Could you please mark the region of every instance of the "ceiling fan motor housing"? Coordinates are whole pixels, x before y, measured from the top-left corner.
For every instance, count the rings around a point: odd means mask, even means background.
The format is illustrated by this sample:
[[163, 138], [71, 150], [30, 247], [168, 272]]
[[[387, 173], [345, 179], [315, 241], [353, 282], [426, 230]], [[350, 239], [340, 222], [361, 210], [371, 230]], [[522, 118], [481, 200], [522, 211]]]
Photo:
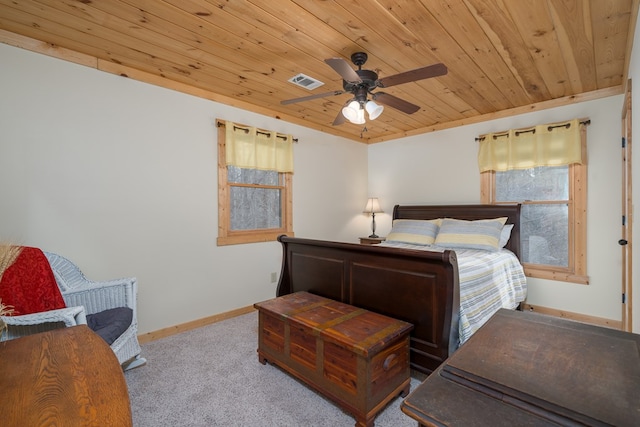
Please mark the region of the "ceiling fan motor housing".
[[343, 79], [343, 87], [345, 91], [354, 93], [360, 88], [364, 88], [367, 92], [375, 88], [377, 83], [378, 77], [377, 73], [373, 71], [369, 70], [355, 70], [362, 82], [348, 82]]

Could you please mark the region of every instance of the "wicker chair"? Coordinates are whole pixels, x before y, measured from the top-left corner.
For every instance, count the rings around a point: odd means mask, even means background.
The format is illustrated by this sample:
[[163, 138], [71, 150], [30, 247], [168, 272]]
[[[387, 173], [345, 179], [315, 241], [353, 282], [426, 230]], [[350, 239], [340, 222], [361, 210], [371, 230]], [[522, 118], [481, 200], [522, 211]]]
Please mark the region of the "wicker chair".
[[18, 316], [4, 316], [2, 318], [8, 326], [1, 338], [5, 340], [61, 327], [67, 327], [82, 324], [87, 324], [87, 315], [98, 313], [118, 307], [129, 307], [133, 312], [133, 318], [128, 328], [110, 345], [124, 370], [135, 368], [144, 364], [146, 360], [140, 356], [141, 350], [137, 337], [137, 319], [136, 314], [137, 282], [136, 278], [127, 278], [105, 281], [89, 281], [77, 266], [67, 259], [54, 253], [44, 252], [53, 271], [57, 283], [67, 307], [62, 309]]

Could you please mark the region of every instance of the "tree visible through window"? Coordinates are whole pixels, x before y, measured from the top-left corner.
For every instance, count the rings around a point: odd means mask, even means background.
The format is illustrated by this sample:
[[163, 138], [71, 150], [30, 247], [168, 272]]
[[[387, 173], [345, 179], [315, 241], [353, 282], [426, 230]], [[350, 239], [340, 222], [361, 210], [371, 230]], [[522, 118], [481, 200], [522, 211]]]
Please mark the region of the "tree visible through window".
[[569, 166], [558, 166], [556, 167], [539, 167], [522, 170], [515, 170], [496, 172], [495, 181], [496, 188], [495, 202], [515, 202], [522, 203], [521, 222], [522, 262], [527, 263], [569, 268], [569, 208], [572, 202], [569, 198]]
[[282, 229], [282, 200], [281, 193], [287, 188], [280, 182], [281, 174], [276, 171], [268, 171], [253, 169], [246, 169], [228, 165], [227, 170], [227, 184], [230, 190], [230, 231], [266, 229]]
[[[291, 144], [291, 137], [277, 134], [227, 122], [218, 121], [218, 170], [219, 236], [217, 240], [218, 245], [271, 241], [283, 234], [293, 235], [292, 224], [292, 172], [283, 172], [279, 170], [292, 170], [292, 152], [276, 153], [281, 144]], [[228, 139], [235, 132], [239, 134], [234, 147]], [[252, 141], [250, 136], [244, 137], [252, 131], [254, 137], [258, 134], [257, 142]]]
[[[530, 129], [513, 130], [484, 136], [493, 140], [510, 137], [509, 143], [501, 140], [500, 145], [489, 147], [480, 145], [479, 162], [481, 170], [481, 198], [483, 203], [496, 204], [521, 203], [521, 259], [527, 276], [580, 283], [589, 283], [586, 271], [586, 188], [587, 180], [586, 149], [586, 133], [584, 124], [574, 120], [568, 124], [541, 125]], [[539, 138], [540, 134], [554, 132], [556, 128], [566, 128], [568, 137], [577, 137], [579, 162], [569, 161], [560, 158], [572, 150], [562, 147], [564, 135], [561, 131], [549, 138]], [[513, 146], [522, 142], [517, 138], [526, 133], [527, 140], [523, 146]], [[570, 126], [579, 127], [579, 131], [572, 136], [568, 131]], [[555, 150], [562, 154], [549, 156]], [[556, 165], [552, 163], [568, 163]]]

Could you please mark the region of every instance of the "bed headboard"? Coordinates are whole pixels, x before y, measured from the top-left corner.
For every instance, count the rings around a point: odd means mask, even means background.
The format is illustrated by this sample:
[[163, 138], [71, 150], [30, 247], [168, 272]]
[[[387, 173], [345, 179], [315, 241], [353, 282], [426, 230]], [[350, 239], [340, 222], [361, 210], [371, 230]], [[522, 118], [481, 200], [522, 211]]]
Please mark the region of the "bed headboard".
[[505, 247], [510, 250], [519, 258], [521, 253], [520, 236], [520, 220], [521, 204], [497, 205], [478, 205], [395, 205], [393, 212], [393, 219], [411, 219], [424, 220], [442, 218], [452, 218], [466, 220], [491, 219], [501, 217], [508, 217], [506, 223], [514, 225], [511, 234], [510, 240]]

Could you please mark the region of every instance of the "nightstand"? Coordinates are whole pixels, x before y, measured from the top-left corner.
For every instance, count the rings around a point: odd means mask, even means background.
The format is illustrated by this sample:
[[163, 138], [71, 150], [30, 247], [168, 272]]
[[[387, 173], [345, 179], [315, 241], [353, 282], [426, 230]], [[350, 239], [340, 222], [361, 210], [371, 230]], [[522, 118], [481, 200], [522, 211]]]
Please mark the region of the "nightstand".
[[381, 243], [381, 242], [385, 241], [385, 237], [378, 237], [374, 238], [370, 237], [360, 237], [359, 240], [360, 240], [360, 244], [372, 245]]

